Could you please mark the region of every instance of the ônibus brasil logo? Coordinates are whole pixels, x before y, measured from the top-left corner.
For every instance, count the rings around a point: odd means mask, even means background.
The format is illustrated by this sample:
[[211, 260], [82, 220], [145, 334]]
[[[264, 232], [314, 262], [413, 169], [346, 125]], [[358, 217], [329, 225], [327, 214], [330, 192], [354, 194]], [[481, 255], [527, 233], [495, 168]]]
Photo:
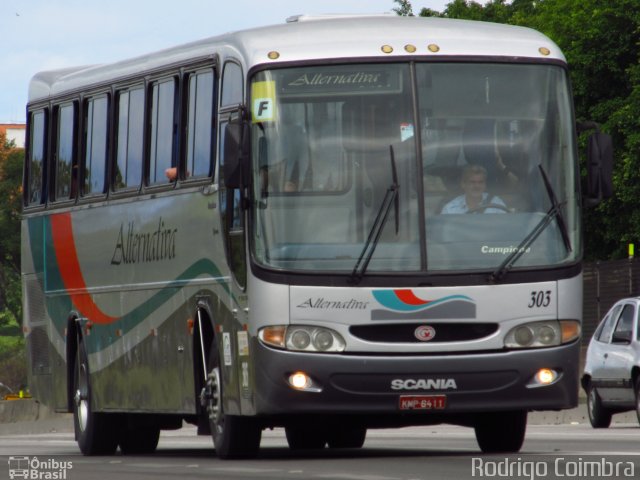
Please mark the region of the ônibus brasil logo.
[[67, 471], [73, 468], [72, 461], [62, 461], [54, 459], [38, 459], [38, 457], [18, 456], [10, 456], [8, 460], [9, 472], [9, 478], [12, 480], [17, 478], [21, 478], [29, 480], [67, 480]]

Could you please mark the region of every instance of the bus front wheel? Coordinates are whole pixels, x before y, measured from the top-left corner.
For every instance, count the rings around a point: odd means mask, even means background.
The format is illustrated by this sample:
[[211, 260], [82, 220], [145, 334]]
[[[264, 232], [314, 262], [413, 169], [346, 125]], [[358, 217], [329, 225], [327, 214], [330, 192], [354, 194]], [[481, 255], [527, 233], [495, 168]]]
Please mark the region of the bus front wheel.
[[219, 356], [215, 347], [210, 352], [209, 371], [205, 387], [202, 394], [203, 403], [207, 413], [214, 445], [217, 456], [222, 459], [243, 458], [253, 458], [257, 456], [261, 438], [261, 428], [252, 418], [224, 414], [222, 390], [223, 391]]
[[527, 418], [527, 411], [515, 411], [513, 412], [496, 412], [483, 414], [474, 427], [477, 441], [479, 446], [483, 453], [514, 453], [519, 451], [523, 444], [526, 430]]
[[91, 395], [90, 374], [87, 354], [83, 340], [79, 339], [74, 371], [74, 385], [73, 412], [75, 437], [82, 453], [86, 455], [110, 455], [116, 452], [118, 444], [118, 423], [115, 416], [103, 413], [97, 413], [92, 410]]

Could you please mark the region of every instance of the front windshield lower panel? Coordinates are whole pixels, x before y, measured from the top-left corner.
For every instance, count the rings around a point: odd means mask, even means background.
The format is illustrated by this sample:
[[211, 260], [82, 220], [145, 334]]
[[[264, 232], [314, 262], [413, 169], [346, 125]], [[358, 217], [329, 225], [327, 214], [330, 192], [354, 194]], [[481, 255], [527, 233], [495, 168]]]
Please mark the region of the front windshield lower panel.
[[[251, 86], [252, 158], [252, 247], [255, 260], [264, 268], [303, 273], [351, 274], [381, 213], [387, 213], [365, 274], [430, 272], [491, 271], [497, 268], [547, 216], [554, 206], [542, 172], [548, 177], [568, 233], [564, 237], [555, 217], [521, 254], [512, 269], [565, 265], [575, 261], [580, 252], [579, 219], [573, 122], [565, 70], [559, 66], [544, 64], [431, 63], [403, 64], [304, 66], [259, 72], [253, 77]], [[397, 189], [391, 208], [382, 208], [390, 189]]]

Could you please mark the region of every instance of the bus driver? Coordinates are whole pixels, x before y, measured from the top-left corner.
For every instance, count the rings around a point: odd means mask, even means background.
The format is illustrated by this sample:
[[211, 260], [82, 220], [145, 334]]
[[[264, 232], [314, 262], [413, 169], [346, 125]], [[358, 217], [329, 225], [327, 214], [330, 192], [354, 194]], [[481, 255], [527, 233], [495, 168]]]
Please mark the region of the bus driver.
[[476, 165], [467, 165], [463, 170], [461, 182], [462, 189], [464, 193], [445, 204], [441, 211], [442, 214], [483, 213], [504, 213], [508, 211], [504, 202], [500, 197], [486, 193], [487, 172], [484, 167]]

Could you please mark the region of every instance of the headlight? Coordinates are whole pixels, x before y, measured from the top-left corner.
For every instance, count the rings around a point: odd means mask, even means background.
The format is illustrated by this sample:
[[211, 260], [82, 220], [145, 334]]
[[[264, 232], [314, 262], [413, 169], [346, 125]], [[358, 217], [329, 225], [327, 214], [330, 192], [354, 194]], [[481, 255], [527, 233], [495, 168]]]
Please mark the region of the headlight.
[[261, 342], [265, 344], [273, 347], [295, 351], [320, 352], [343, 352], [346, 344], [342, 336], [337, 332], [331, 329], [323, 327], [307, 326], [295, 326], [272, 326], [263, 328], [259, 331], [258, 336]]
[[544, 321], [527, 323], [513, 328], [507, 334], [504, 341], [505, 347], [510, 348], [534, 348], [549, 347], [571, 342], [580, 337], [580, 323], [575, 320], [563, 320], [559, 321]]

